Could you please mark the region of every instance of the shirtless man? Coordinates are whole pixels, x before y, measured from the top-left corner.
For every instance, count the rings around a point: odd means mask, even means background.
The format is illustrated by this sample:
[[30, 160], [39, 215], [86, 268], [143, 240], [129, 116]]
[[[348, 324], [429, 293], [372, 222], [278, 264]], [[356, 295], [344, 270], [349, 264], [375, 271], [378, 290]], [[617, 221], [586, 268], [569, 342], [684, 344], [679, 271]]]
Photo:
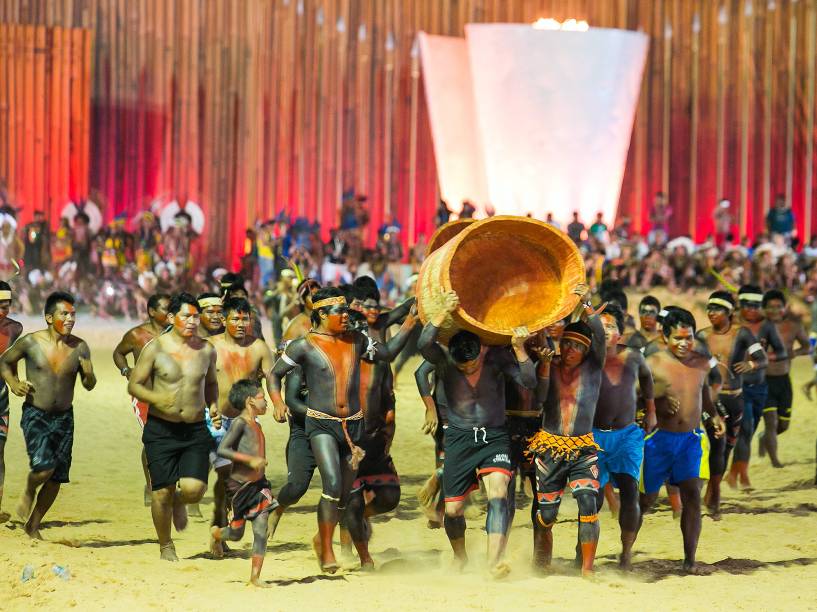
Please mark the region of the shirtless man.
[[721, 482], [740, 431], [744, 413], [742, 382], [744, 373], [766, 366], [767, 362], [766, 353], [749, 330], [733, 323], [734, 299], [730, 293], [725, 291], [716, 291], [710, 295], [706, 309], [711, 326], [699, 331], [697, 335], [698, 340], [705, 343], [720, 374], [721, 384], [718, 390], [716, 408], [725, 421], [726, 434], [717, 438], [712, 423], [705, 425], [710, 444], [709, 457], [710, 474], [705, 497], [705, 501], [713, 519], [718, 520], [720, 515]]
[[[0, 281], [0, 354], [4, 353], [17, 339], [22, 334], [23, 328], [20, 323], [8, 317], [12, 299], [11, 287], [4, 281]], [[0, 509], [2, 505], [5, 473], [4, 450], [9, 428], [10, 416], [8, 387], [4, 381], [0, 381], [0, 418]], [[0, 511], [0, 523], [7, 521], [9, 517], [8, 513]]]
[[315, 279], [307, 278], [299, 284], [296, 290], [298, 298], [303, 310], [291, 320], [284, 331], [283, 338], [284, 344], [304, 336], [308, 333], [312, 325], [311, 319], [312, 307], [312, 295], [322, 287]]
[[199, 337], [200, 308], [193, 295], [182, 293], [172, 297], [168, 309], [169, 332], [159, 336], [144, 347], [130, 376], [128, 390], [134, 397], [150, 406], [143, 434], [151, 481], [152, 495], [151, 512], [159, 543], [161, 560], [178, 561], [171, 535], [171, 521], [179, 532], [187, 526], [186, 504], [199, 502], [207, 487], [209, 455], [213, 442], [205, 422], [205, 411], [209, 409], [215, 428], [220, 427], [220, 416], [217, 411], [218, 389], [216, 370], [216, 351], [212, 345]]
[[[113, 352], [113, 361], [122, 376], [128, 379], [132, 370], [127, 361], [127, 355], [132, 353], [134, 364], [145, 345], [154, 338], [163, 332], [167, 326], [167, 311], [170, 299], [170, 295], [158, 293], [153, 295], [148, 299], [147, 306], [148, 320], [126, 332]], [[132, 397], [132, 409], [142, 431], [147, 418], [148, 406]], [[141, 457], [145, 479], [144, 502], [145, 506], [151, 506], [150, 479], [146, 455], [143, 447]]]
[[201, 294], [196, 298], [200, 311], [200, 326], [197, 333], [200, 338], [205, 339], [224, 332], [224, 316], [223, 301], [221, 297], [214, 293], [206, 292]]
[[[25, 521], [25, 532], [32, 538], [41, 539], [39, 530], [42, 519], [57, 497], [61, 484], [68, 482], [72, 456], [74, 425], [72, 402], [77, 375], [85, 389], [92, 390], [96, 384], [88, 345], [81, 339], [71, 334], [76, 318], [73, 295], [55, 291], [46, 298], [44, 312], [47, 328], [21, 337], [0, 358], [0, 374], [14, 394], [25, 398], [22, 409], [21, 424], [29, 457], [31, 470], [17, 512], [21, 519]], [[27, 380], [19, 380], [17, 373], [17, 364], [22, 358], [25, 362]]]
[[[640, 489], [641, 525], [644, 513], [655, 503], [659, 489], [665, 481], [679, 487], [683, 506], [681, 524], [684, 546], [684, 570], [695, 573], [695, 558], [701, 527], [700, 488], [702, 479], [707, 479], [709, 475], [707, 438], [699, 428], [701, 421], [711, 421], [718, 438], [724, 434], [725, 429], [720, 417], [715, 411], [707, 383], [710, 367], [708, 359], [692, 350], [695, 342], [695, 320], [691, 313], [682, 309], [674, 309], [665, 317], [662, 326], [667, 347], [652, 354], [646, 360], [655, 381], [657, 429], [646, 436]], [[670, 407], [667, 396], [672, 396], [677, 402], [677, 410]]]
[[[760, 456], [767, 452], [774, 467], [782, 467], [777, 450], [777, 435], [785, 432], [790, 425], [793, 394], [790, 372], [792, 361], [796, 357], [809, 355], [812, 351], [808, 334], [800, 318], [787, 311], [785, 294], [778, 290], [769, 290], [764, 295], [762, 304], [767, 320], [773, 323], [786, 349], [787, 358], [773, 361], [768, 364], [766, 371], [766, 378], [768, 386], [768, 396], [763, 412], [765, 429], [760, 439]], [[798, 342], [798, 349], [794, 348], [794, 342]]]
[[[742, 386], [744, 402], [744, 415], [727, 481], [733, 488], [737, 481], [745, 488], [752, 487], [748, 475], [748, 468], [751, 452], [751, 444], [754, 433], [761, 419], [768, 394], [768, 386], [765, 376], [766, 363], [754, 365], [755, 362], [750, 362], [754, 366], [742, 372], [743, 376]], [[758, 286], [746, 285], [739, 290], [740, 314], [743, 328], [751, 332], [755, 344], [759, 344], [765, 350], [768, 363], [787, 359], [787, 352], [773, 323], [765, 318], [761, 309], [763, 296]]]
[[[242, 538], [247, 520], [252, 524], [253, 537], [250, 584], [254, 586], [263, 586], [260, 576], [267, 544], [268, 514], [276, 503], [270, 491], [271, 486], [265, 475], [264, 469], [267, 465], [264, 435], [256, 416], [265, 415], [267, 407], [264, 391], [255, 379], [243, 379], [231, 385], [228, 395], [230, 410], [239, 414], [218, 447], [218, 455], [228, 459], [231, 469], [227, 484], [232, 500], [232, 519], [229, 526], [211, 526], [211, 551], [222, 552], [224, 540], [237, 541]], [[230, 327], [230, 315], [228, 309], [227, 326]]]
[[[364, 432], [359, 445], [366, 453], [359, 467], [357, 477], [353, 483], [343, 522], [359, 555], [362, 567], [373, 568], [373, 562], [368, 550], [368, 541], [371, 535], [370, 517], [390, 512], [397, 507], [401, 494], [399, 477], [389, 452], [394, 436], [396, 424], [395, 415], [394, 376], [389, 362], [364, 359], [360, 364], [360, 388], [361, 408], [364, 413]], [[352, 307], [365, 317], [365, 334], [383, 344], [388, 327], [394, 322], [406, 317], [415, 318], [410, 312], [415, 298], [410, 299], [388, 313], [381, 312], [379, 291], [374, 281], [358, 283], [353, 287]]]
[[628, 339], [627, 345], [635, 348], [642, 349], [650, 343], [660, 338], [661, 332], [658, 322], [658, 316], [662, 309], [659, 300], [651, 295], [647, 295], [639, 302], [639, 320], [640, 326], [639, 330], [633, 333]]
[[[257, 380], [262, 377], [269, 377], [274, 363], [271, 351], [263, 340], [253, 337], [251, 333], [251, 306], [245, 299], [231, 298], [225, 302], [223, 306], [225, 317], [225, 332], [212, 336], [207, 340], [216, 348], [216, 368], [219, 394], [217, 405], [221, 420], [221, 427], [215, 430], [216, 441], [220, 442], [229, 430], [232, 422], [239, 415], [239, 411], [234, 408], [229, 399], [233, 385], [242, 380]], [[228, 458], [220, 455], [212, 461], [218, 478], [213, 488], [214, 500], [214, 508], [213, 525], [224, 527], [227, 523], [227, 498], [225, 484], [230, 474], [231, 464]]]
[[544, 413], [542, 430], [531, 438], [529, 450], [535, 454], [538, 511], [534, 531], [535, 545], [534, 564], [540, 568], [549, 567], [552, 558], [553, 538], [552, 529], [555, 524], [564, 488], [569, 485], [578, 506], [579, 516], [578, 540], [580, 545], [582, 575], [592, 575], [599, 534], [597, 502], [599, 491], [597, 456], [598, 446], [594, 440], [592, 429], [606, 355], [605, 333], [599, 316], [593, 313], [586, 286], [580, 285], [573, 291], [583, 299], [576, 312], [581, 312], [581, 319], [566, 326], [560, 341], [560, 359], [551, 366], [544, 360], [538, 371], [539, 383], [538, 396], [543, 403]]
[[[306, 408], [306, 389], [300, 369], [296, 368], [288, 375], [285, 388], [285, 401], [290, 410], [289, 414], [274, 417], [288, 422], [290, 432], [285, 451], [287, 467], [287, 481], [277, 494], [278, 507], [270, 515], [269, 534], [273, 536], [285, 510], [299, 501], [307, 491], [317, 465], [305, 428]], [[279, 352], [281, 354], [289, 343], [305, 336], [311, 330], [312, 297], [320, 288], [320, 284], [313, 279], [307, 278], [299, 284], [296, 290], [303, 311], [291, 320], [284, 332]]]
[[458, 308], [459, 300], [454, 291], [443, 294], [443, 307], [425, 326], [418, 342], [418, 348], [425, 359], [441, 368], [439, 383], [444, 384], [448, 407], [449, 424], [445, 437], [445, 459], [443, 479], [445, 502], [444, 526], [458, 564], [462, 568], [467, 562], [464, 508], [466, 497], [478, 487], [478, 479], [482, 478], [488, 500], [486, 527], [488, 538], [488, 565], [495, 578], [506, 576], [510, 569], [502, 559], [507, 539], [509, 516], [507, 494], [511, 474], [510, 443], [505, 423], [505, 378], [512, 378], [525, 388], [533, 389], [536, 383], [535, 368], [524, 346], [529, 334], [525, 328], [514, 329], [512, 353], [507, 347], [489, 347], [482, 344], [478, 336], [468, 331], [460, 331], [451, 338], [447, 350], [437, 342], [439, 330], [445, 319]]
[[[624, 317], [622, 311], [613, 304], [609, 304], [601, 315], [606, 341], [607, 351], [593, 426], [593, 438], [600, 448], [598, 455], [599, 486], [602, 490], [608, 481], [613, 481], [620, 492], [619, 522], [621, 534], [622, 550], [620, 558], [620, 568], [631, 570], [632, 549], [640, 519], [638, 485], [643, 458], [644, 432], [635, 422], [636, 415], [637, 385], [646, 404], [645, 417], [645, 428], [648, 432], [655, 428], [656, 420], [652, 376], [639, 349], [621, 344], [624, 330]], [[604, 495], [598, 495], [598, 509], [603, 505]]]
[[324, 288], [313, 294], [312, 330], [304, 337], [289, 344], [273, 369], [270, 393], [275, 410], [275, 419], [282, 422], [289, 411], [280, 394], [281, 379], [296, 367], [301, 366], [307, 389], [308, 401], [305, 418], [305, 429], [321, 476], [323, 489], [318, 508], [318, 534], [313, 540], [321, 569], [328, 573], [334, 573], [338, 567], [332, 546], [332, 540], [340, 509], [344, 509], [363, 451], [357, 445], [363, 432], [363, 414], [359, 395], [360, 362], [364, 357], [374, 361], [389, 361], [402, 347], [413, 322], [409, 317], [387, 347], [358, 332], [348, 331], [348, 307], [345, 299], [337, 288]]

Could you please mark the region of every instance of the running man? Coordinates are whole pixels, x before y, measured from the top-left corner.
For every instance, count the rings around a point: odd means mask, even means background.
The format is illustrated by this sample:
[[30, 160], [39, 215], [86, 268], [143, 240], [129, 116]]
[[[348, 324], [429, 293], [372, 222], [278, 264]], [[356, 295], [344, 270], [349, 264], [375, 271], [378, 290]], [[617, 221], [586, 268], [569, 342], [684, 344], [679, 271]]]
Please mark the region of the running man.
[[209, 408], [215, 428], [220, 427], [220, 417], [217, 410], [218, 386], [216, 371], [216, 351], [212, 345], [199, 337], [200, 307], [193, 295], [182, 293], [172, 297], [168, 309], [169, 330], [144, 347], [130, 376], [128, 390], [134, 397], [150, 406], [142, 438], [146, 452], [151, 481], [152, 495], [151, 511], [160, 547], [160, 558], [169, 561], [178, 561], [171, 535], [171, 521], [179, 532], [187, 527], [186, 504], [198, 503], [206, 491], [212, 438], [205, 423], [205, 411]]
[[[599, 488], [603, 490], [608, 481], [613, 481], [620, 492], [619, 522], [622, 546], [619, 564], [622, 569], [628, 570], [632, 569], [632, 547], [635, 540], [640, 518], [638, 484], [643, 458], [644, 432], [636, 423], [637, 387], [645, 403], [645, 428], [648, 433], [656, 427], [656, 420], [652, 376], [639, 349], [621, 344], [624, 330], [624, 314], [615, 304], [609, 304], [601, 315], [606, 341], [607, 351], [593, 426], [593, 438], [600, 448], [598, 454]], [[598, 509], [602, 507], [605, 495], [599, 494], [598, 499]]]
[[448, 402], [448, 426], [445, 436], [443, 479], [445, 502], [444, 526], [459, 567], [464, 567], [468, 560], [466, 548], [464, 507], [467, 496], [478, 487], [478, 478], [483, 480], [488, 500], [486, 527], [488, 538], [488, 565], [495, 578], [506, 576], [511, 569], [502, 559], [507, 539], [509, 514], [507, 495], [511, 474], [510, 443], [505, 423], [505, 380], [510, 377], [525, 388], [534, 389], [536, 384], [536, 372], [524, 346], [529, 334], [525, 328], [514, 329], [511, 352], [507, 347], [489, 347], [482, 344], [478, 336], [468, 331], [460, 331], [450, 339], [447, 351], [436, 340], [444, 319], [455, 311], [460, 303], [454, 291], [443, 294], [443, 308], [425, 325], [417, 346], [424, 358], [438, 367], [440, 372], [438, 384], [443, 384]]
[[[53, 292], [46, 298], [44, 312], [47, 328], [23, 336], [0, 357], [0, 374], [14, 394], [25, 398], [22, 408], [21, 425], [30, 462], [30, 471], [17, 513], [25, 523], [25, 532], [34, 539], [42, 539], [39, 530], [43, 518], [54, 502], [63, 483], [68, 483], [71, 464], [74, 432], [73, 401], [75, 383], [78, 375], [84, 388], [90, 392], [96, 385], [88, 344], [71, 333], [76, 320], [74, 296], [64, 292]], [[20, 360], [25, 360], [27, 380], [19, 380], [16, 366]]]
[[[153, 295], [148, 299], [147, 306], [148, 320], [126, 332], [113, 352], [113, 361], [122, 376], [128, 379], [132, 370], [127, 361], [127, 355], [132, 354], [135, 363], [145, 345], [165, 330], [167, 326], [167, 318], [170, 295], [158, 293]], [[140, 431], [144, 431], [148, 410], [148, 405], [132, 397], [132, 409], [140, 427]], [[145, 451], [143, 446], [141, 456], [142, 465], [145, 478], [144, 501], [145, 506], [151, 506], [150, 479]]]
[[639, 330], [635, 332], [628, 338], [627, 345], [638, 349], [642, 349], [652, 342], [659, 339], [661, 335], [661, 331], [658, 322], [658, 316], [662, 309], [659, 300], [651, 295], [647, 295], [639, 302]]
[[360, 362], [364, 357], [374, 361], [390, 361], [402, 348], [413, 322], [409, 317], [387, 347], [358, 332], [348, 331], [349, 313], [345, 298], [337, 288], [324, 288], [313, 294], [312, 330], [303, 338], [289, 344], [273, 369], [270, 393], [275, 410], [276, 421], [283, 422], [288, 409], [280, 394], [281, 379], [300, 365], [306, 383], [308, 398], [305, 420], [305, 429], [321, 476], [323, 489], [318, 508], [318, 534], [313, 541], [322, 571], [333, 574], [338, 568], [332, 545], [332, 539], [341, 509], [345, 509], [349, 494], [363, 451], [358, 445], [363, 431], [363, 415], [360, 398]]
[[752, 438], [762, 416], [768, 394], [768, 384], [764, 373], [769, 362], [784, 360], [788, 358], [785, 347], [773, 323], [765, 318], [762, 309], [763, 295], [759, 287], [752, 285], [744, 285], [739, 292], [740, 313], [743, 327], [751, 333], [755, 345], [762, 347], [765, 351], [768, 363], [763, 363], [749, 362], [745, 371], [735, 370], [744, 375], [742, 387], [744, 400], [744, 415], [727, 481], [733, 488], [738, 481], [745, 488], [751, 487], [748, 472]]
[[713, 519], [718, 520], [720, 516], [721, 482], [739, 434], [744, 414], [742, 381], [744, 373], [763, 367], [767, 364], [766, 353], [749, 330], [733, 322], [735, 302], [731, 294], [725, 291], [715, 291], [709, 297], [706, 309], [711, 326], [699, 331], [696, 337], [707, 346], [720, 377], [721, 384], [718, 390], [716, 408], [725, 421], [726, 434], [717, 438], [712, 423], [705, 425], [710, 444], [709, 455], [710, 475], [705, 496], [705, 501]]
[[[251, 305], [245, 300], [240, 298], [231, 298], [224, 303], [225, 331], [207, 339], [216, 348], [216, 369], [219, 393], [217, 405], [221, 420], [221, 427], [210, 432], [219, 443], [229, 430], [234, 419], [239, 416], [239, 411], [234, 408], [229, 398], [234, 384], [242, 380], [258, 380], [263, 377], [267, 378], [269, 388], [269, 377], [274, 363], [271, 351], [264, 341], [253, 336], [251, 331], [252, 325]], [[224, 527], [227, 523], [227, 492], [225, 486], [230, 474], [231, 465], [229, 459], [219, 454], [212, 461], [217, 477], [213, 490], [214, 500], [213, 525]]]
[[[778, 468], [784, 465], [779, 461], [777, 435], [785, 432], [790, 426], [793, 397], [793, 392], [790, 372], [792, 361], [796, 357], [809, 355], [812, 351], [808, 334], [800, 318], [795, 316], [787, 310], [786, 299], [782, 291], [774, 289], [764, 294], [762, 303], [766, 319], [774, 324], [786, 350], [787, 358], [770, 361], [766, 369], [766, 378], [768, 386], [768, 394], [763, 414], [765, 429], [760, 439], [760, 455], [768, 454], [773, 466]], [[799, 348], [793, 348], [796, 341]]]
[[[254, 586], [264, 586], [260, 578], [267, 543], [268, 515], [276, 503], [270, 491], [271, 486], [265, 475], [264, 469], [268, 464], [265, 453], [265, 437], [256, 417], [266, 414], [267, 406], [264, 391], [255, 379], [245, 379], [234, 382], [228, 393], [231, 411], [238, 414], [233, 420], [230, 428], [218, 447], [218, 455], [228, 460], [231, 469], [227, 485], [231, 495], [232, 518], [228, 526], [211, 526], [211, 548], [218, 558], [223, 555], [223, 540], [236, 541], [242, 539], [247, 521], [251, 521], [253, 533], [250, 584]], [[227, 322], [228, 329], [230, 317], [228, 309]]]
[[[8, 317], [12, 300], [11, 288], [7, 282], [0, 280], [0, 355], [6, 351], [21, 336], [23, 329], [22, 324]], [[10, 419], [10, 413], [8, 387], [4, 381], [0, 381], [0, 420], [0, 523], [7, 521], [11, 516], [1, 510], [4, 489], [5, 469], [4, 451], [9, 429]]]
[[[639, 530], [645, 514], [654, 504], [661, 486], [666, 482], [679, 487], [682, 503], [681, 528], [684, 546], [683, 569], [691, 574], [696, 572], [696, 551], [701, 528], [701, 480], [709, 478], [708, 441], [700, 427], [701, 421], [711, 421], [717, 437], [724, 436], [725, 428], [719, 415], [715, 412], [707, 381], [711, 367], [708, 358], [693, 351], [695, 340], [695, 320], [690, 312], [677, 308], [668, 313], [662, 325], [666, 346], [646, 359], [653, 376], [656, 390], [657, 429], [646, 436], [640, 489], [641, 493]], [[668, 395], [676, 400], [677, 409], [669, 405]]]
[[597, 499], [599, 492], [597, 457], [598, 446], [594, 440], [592, 429], [606, 355], [605, 333], [600, 319], [590, 305], [587, 286], [579, 285], [573, 292], [582, 299], [576, 311], [581, 313], [581, 320], [571, 323], [565, 327], [560, 340], [560, 359], [548, 369], [540, 366], [538, 396], [544, 403], [543, 429], [531, 438], [529, 449], [535, 456], [538, 512], [536, 522], [541, 530], [534, 554], [534, 564], [540, 568], [547, 568], [552, 561], [553, 538], [552, 529], [555, 524], [565, 486], [569, 486], [577, 503], [579, 517], [578, 538], [580, 546], [582, 575], [592, 575], [599, 534]]

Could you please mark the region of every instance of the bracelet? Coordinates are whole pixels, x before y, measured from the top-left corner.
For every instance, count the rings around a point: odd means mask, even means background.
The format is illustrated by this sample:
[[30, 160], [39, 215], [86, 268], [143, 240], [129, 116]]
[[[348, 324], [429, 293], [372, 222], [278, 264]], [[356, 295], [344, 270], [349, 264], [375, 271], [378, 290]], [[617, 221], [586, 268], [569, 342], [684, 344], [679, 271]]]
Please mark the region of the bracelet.
[[708, 421], [712, 419], [712, 415], [709, 414], [706, 410], [702, 410], [701, 415], [701, 420], [704, 422]]

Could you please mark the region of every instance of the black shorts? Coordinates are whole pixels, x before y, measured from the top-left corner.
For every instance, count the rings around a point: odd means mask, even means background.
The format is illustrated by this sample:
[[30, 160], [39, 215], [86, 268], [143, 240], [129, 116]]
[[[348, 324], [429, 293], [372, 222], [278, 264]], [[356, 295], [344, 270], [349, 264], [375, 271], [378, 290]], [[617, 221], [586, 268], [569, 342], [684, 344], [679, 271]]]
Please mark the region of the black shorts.
[[10, 411], [8, 389], [7, 385], [4, 382], [0, 381], [0, 440], [5, 440], [8, 435], [10, 420]]
[[225, 484], [228, 495], [231, 500], [231, 511], [230, 528], [240, 529], [247, 520], [251, 521], [263, 513], [275, 508], [277, 504], [270, 490], [271, 486], [267, 478], [262, 478], [258, 481], [242, 482], [229, 478]]
[[487, 473], [498, 472], [511, 476], [510, 443], [506, 428], [475, 428], [471, 430], [458, 429], [449, 425], [445, 435], [445, 463], [443, 469], [443, 494], [446, 502], [461, 501], [472, 491], [478, 488], [478, 479]]
[[50, 480], [59, 483], [68, 483], [71, 464], [74, 427], [73, 409], [69, 407], [68, 411], [51, 413], [44, 411], [24, 402], [22, 408], [21, 425], [29, 458], [31, 472], [40, 472], [53, 470]]
[[506, 425], [510, 440], [510, 444], [511, 472], [519, 469], [520, 475], [524, 476], [533, 475], [535, 471], [532, 460], [525, 453], [529, 444], [528, 439], [536, 433], [541, 427], [541, 417], [531, 417], [509, 416], [506, 421]]
[[720, 393], [718, 397], [725, 408], [727, 415], [725, 420], [726, 434], [726, 444], [731, 447], [735, 446], [740, 430], [744, 409], [743, 394], [733, 395]]
[[180, 423], [167, 421], [149, 414], [143, 432], [142, 439], [145, 449], [151, 481], [152, 490], [159, 490], [176, 484], [181, 478], [193, 478], [206, 483], [208, 478], [209, 464], [209, 454], [213, 447], [213, 439], [203, 420], [193, 423]]
[[386, 450], [386, 438], [383, 434], [370, 437], [364, 437], [360, 445], [366, 453], [359, 466], [356, 478], [352, 487], [352, 491], [357, 491], [362, 489], [371, 490], [380, 487], [387, 486], [400, 487], [399, 477], [390, 454]]
[[[327, 434], [333, 437], [338, 443], [342, 455], [350, 454], [351, 450], [346, 439], [341, 422], [330, 419], [319, 419], [307, 416], [305, 423], [305, 428], [306, 434], [311, 441], [316, 435]], [[353, 443], [357, 445], [360, 441], [363, 434], [364, 424], [364, 419], [346, 421], [346, 426], [349, 436]]]
[[580, 491], [589, 491], [595, 494], [599, 491], [599, 469], [597, 465], [597, 453], [595, 449], [586, 448], [579, 451], [574, 457], [556, 455], [549, 449], [537, 454], [535, 460], [537, 487], [537, 499], [539, 504], [559, 504], [565, 487], [569, 486], [574, 496]]
[[791, 418], [791, 414], [793, 399], [793, 392], [790, 374], [777, 376], [767, 375], [766, 380], [768, 387], [768, 393], [765, 405], [764, 412], [777, 410], [778, 418], [788, 420]]

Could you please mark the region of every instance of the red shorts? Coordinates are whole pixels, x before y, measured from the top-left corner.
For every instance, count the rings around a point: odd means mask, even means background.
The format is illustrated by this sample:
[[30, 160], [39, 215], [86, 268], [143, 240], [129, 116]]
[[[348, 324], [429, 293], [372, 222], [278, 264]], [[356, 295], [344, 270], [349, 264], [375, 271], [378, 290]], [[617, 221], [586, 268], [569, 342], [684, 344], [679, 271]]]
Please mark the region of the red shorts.
[[144, 429], [145, 424], [147, 420], [149, 408], [147, 404], [139, 400], [132, 396], [132, 409], [135, 416], [139, 424], [141, 429]]

